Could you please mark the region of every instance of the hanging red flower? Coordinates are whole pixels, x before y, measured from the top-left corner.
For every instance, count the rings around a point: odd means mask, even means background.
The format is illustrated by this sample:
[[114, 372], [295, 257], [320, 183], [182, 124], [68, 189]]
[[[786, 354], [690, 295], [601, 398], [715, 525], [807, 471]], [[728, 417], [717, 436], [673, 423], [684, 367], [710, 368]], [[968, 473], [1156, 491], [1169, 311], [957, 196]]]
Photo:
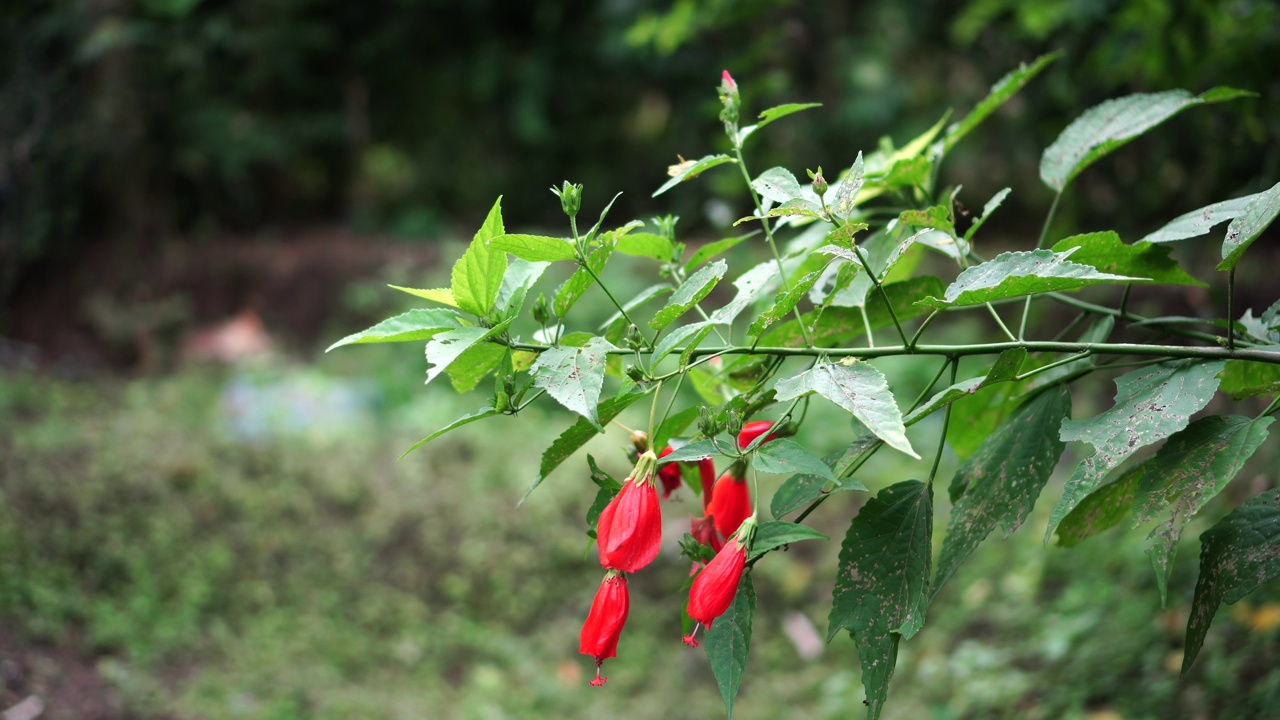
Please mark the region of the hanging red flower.
[[753, 517], [744, 522], [737, 536], [731, 538], [717, 554], [695, 578], [691, 587], [687, 611], [689, 615], [697, 624], [692, 632], [683, 638], [684, 643], [697, 647], [696, 634], [698, 626], [711, 627], [714, 620], [725, 612], [732, 603], [737, 592], [745, 566], [747, 553], [754, 536], [756, 525]]
[[596, 687], [603, 686], [608, 679], [599, 674], [603, 659], [615, 657], [618, 641], [629, 612], [629, 597], [625, 575], [615, 570], [610, 570], [600, 585], [580, 634], [579, 652], [593, 657], [596, 667], [596, 676], [589, 684]]
[[657, 555], [660, 549], [662, 526], [660, 503], [654, 482], [653, 468], [657, 457], [650, 451], [641, 455], [633, 474], [624, 482], [620, 491], [600, 514], [597, 524], [597, 542], [602, 567], [634, 572], [648, 565]]
[[[773, 421], [753, 421], [745, 424], [739, 433], [738, 438], [738, 444], [739, 448], [744, 450], [758, 437], [769, 431], [773, 425]], [[766, 443], [774, 439], [776, 435], [770, 434], [762, 443]]]
[[724, 538], [732, 535], [746, 518], [752, 514], [752, 507], [748, 489], [745, 479], [737, 477], [732, 468], [723, 474], [713, 487], [712, 498], [706, 509], [707, 513], [713, 517], [716, 528]]

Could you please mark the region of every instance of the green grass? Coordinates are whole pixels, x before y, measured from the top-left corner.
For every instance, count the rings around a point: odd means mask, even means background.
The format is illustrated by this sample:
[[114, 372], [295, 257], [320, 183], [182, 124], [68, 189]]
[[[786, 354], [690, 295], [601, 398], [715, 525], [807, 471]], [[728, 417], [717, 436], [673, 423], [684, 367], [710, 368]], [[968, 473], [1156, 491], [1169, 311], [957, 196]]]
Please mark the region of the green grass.
[[[586, 687], [591, 662], [576, 653], [577, 633], [601, 576], [582, 518], [594, 495], [582, 456], [572, 459], [517, 509], [541, 451], [571, 419], [552, 409], [471, 425], [397, 462], [410, 443], [483, 403], [439, 387], [420, 389], [420, 354], [405, 345], [332, 355], [313, 367], [271, 366], [233, 375], [193, 370], [163, 379], [64, 381], [28, 373], [0, 375], [0, 621], [23, 643], [72, 643], [120, 693], [132, 717], [285, 719], [296, 718], [376, 718], [717, 717], [723, 710], [704, 655], [680, 645], [679, 591], [689, 565], [670, 551], [632, 580], [632, 613], [603, 691]], [[1189, 528], [1171, 580], [1169, 608], [1161, 609], [1143, 547], [1144, 532], [1119, 529], [1069, 551], [1041, 545], [1047, 501], [1010, 540], [988, 539], [933, 604], [925, 630], [903, 647], [886, 718], [1083, 718], [1108, 710], [1124, 718], [1251, 718], [1280, 705], [1280, 635], [1246, 610], [1223, 608], [1187, 684], [1176, 673], [1202, 522]], [[735, 717], [858, 718], [863, 698], [854, 647], [847, 637], [836, 638], [816, 661], [802, 660], [783, 629], [783, 618], [796, 612], [824, 634], [839, 538], [863, 496], [842, 493], [810, 518], [833, 542], [803, 543], [763, 561], [755, 569], [759, 603], [751, 658]], [[261, 399], [258, 433], [248, 438], [227, 421], [226, 388], [231, 384]], [[858, 476], [875, 489], [923, 471], [885, 454]], [[841, 419], [814, 404], [811, 442], [825, 451], [846, 439]], [[609, 471], [625, 475], [621, 430], [587, 447]], [[290, 411], [289, 402], [338, 394], [372, 397], [374, 401]], [[1255, 610], [1280, 601], [1273, 582], [1245, 601]], [[694, 500], [665, 506], [672, 537]], [[918, 441], [928, 448], [938, 428], [922, 422]], [[647, 407], [623, 420], [642, 425]]]

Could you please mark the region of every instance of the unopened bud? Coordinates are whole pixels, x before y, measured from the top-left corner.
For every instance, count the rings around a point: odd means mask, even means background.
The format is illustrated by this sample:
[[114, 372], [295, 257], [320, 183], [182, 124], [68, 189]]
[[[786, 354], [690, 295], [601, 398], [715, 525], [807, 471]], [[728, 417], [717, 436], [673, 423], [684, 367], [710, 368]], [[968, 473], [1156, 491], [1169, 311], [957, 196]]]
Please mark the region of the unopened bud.
[[643, 344], [643, 337], [635, 324], [630, 324], [627, 329], [625, 339], [625, 341], [628, 347], [634, 349], [641, 347]]
[[814, 191], [820, 198], [824, 196], [828, 190], [829, 186], [823, 175], [821, 166], [819, 166], [816, 172], [812, 171], [807, 171], [812, 181], [812, 186]]
[[637, 453], [645, 453], [648, 449], [648, 435], [643, 431], [637, 430], [633, 430], [630, 435], [631, 442]]
[[679, 219], [679, 216], [669, 215], [661, 217], [655, 217], [650, 220], [655, 227], [656, 234], [671, 240], [675, 239], [675, 226]]
[[581, 184], [574, 184], [565, 180], [561, 189], [553, 187], [550, 190], [560, 198], [562, 209], [566, 215], [572, 218], [578, 214], [581, 206], [581, 199], [583, 187]]
[[730, 435], [737, 437], [740, 433], [743, 427], [744, 419], [742, 411], [735, 409], [730, 411], [728, 421], [725, 428]]
[[645, 374], [642, 368], [635, 365], [627, 365], [625, 369], [625, 373], [632, 381], [639, 383], [645, 379]]
[[545, 325], [551, 320], [551, 310], [550, 303], [542, 292], [540, 292], [532, 308], [532, 315], [535, 321], [541, 325]]
[[716, 420], [714, 415], [706, 405], [699, 408], [699, 432], [704, 437], [710, 438], [716, 436], [719, 432], [719, 424]]

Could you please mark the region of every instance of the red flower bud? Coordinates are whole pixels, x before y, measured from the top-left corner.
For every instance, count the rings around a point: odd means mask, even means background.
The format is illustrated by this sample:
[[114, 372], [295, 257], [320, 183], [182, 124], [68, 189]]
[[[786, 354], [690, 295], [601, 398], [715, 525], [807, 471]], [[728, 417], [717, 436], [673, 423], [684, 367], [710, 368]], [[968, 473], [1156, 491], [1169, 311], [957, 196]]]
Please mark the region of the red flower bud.
[[732, 471], [726, 471], [714, 485], [711, 500], [706, 509], [708, 514], [713, 517], [716, 529], [725, 537], [732, 535], [746, 518], [753, 513], [748, 489], [745, 480], [734, 476]]
[[[740, 432], [738, 436], [738, 444], [740, 449], [744, 449], [753, 442], [756, 438], [770, 430], [773, 425], [773, 421], [753, 421], [745, 424]], [[767, 443], [775, 438], [775, 434], [771, 434], [762, 442]]]
[[596, 676], [589, 684], [596, 687], [602, 686], [608, 679], [600, 675], [600, 668], [604, 659], [615, 657], [618, 641], [629, 611], [629, 598], [625, 575], [615, 571], [609, 571], [600, 585], [580, 634], [579, 652], [593, 657], [596, 665]]
[[660, 547], [662, 526], [660, 503], [651, 472], [654, 455], [647, 453], [641, 460], [647, 456], [649, 460], [641, 475], [628, 478], [619, 492], [600, 514], [597, 525], [597, 542], [602, 566], [635, 573], [656, 558]]
[[737, 93], [738, 89], [736, 83], [729, 73], [727, 69], [722, 71], [722, 82], [729, 91]]
[[[690, 617], [700, 625], [710, 628], [714, 620], [725, 612], [732, 603], [737, 592], [746, 562], [746, 547], [735, 537], [728, 542], [693, 580], [687, 610]], [[694, 631], [683, 639], [685, 643], [697, 647], [696, 625]]]
[[[677, 463], [669, 463], [660, 467], [658, 471], [658, 475], [663, 487], [662, 499], [667, 499], [673, 491], [681, 485], [682, 479], [681, 471]], [[673, 452], [673, 447], [667, 446], [661, 452], [658, 457], [661, 458], [665, 457]]]

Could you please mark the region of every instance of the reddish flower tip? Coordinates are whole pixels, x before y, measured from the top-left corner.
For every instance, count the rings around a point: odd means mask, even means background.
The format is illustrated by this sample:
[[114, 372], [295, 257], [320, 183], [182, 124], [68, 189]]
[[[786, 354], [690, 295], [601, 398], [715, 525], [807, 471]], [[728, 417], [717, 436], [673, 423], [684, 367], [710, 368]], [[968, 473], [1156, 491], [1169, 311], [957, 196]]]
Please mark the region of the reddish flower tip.
[[607, 681], [607, 677], [601, 676], [599, 666], [597, 666], [597, 670], [595, 678], [589, 681], [589, 685], [593, 687], [600, 687], [604, 686]]
[[[754, 441], [755, 439], [769, 431], [773, 425], [773, 421], [753, 421], [745, 424], [739, 434], [738, 439], [738, 444], [740, 449], [744, 449]], [[775, 438], [775, 434], [770, 434], [762, 443], [767, 443]]]
[[722, 71], [722, 80], [729, 88], [731, 90], [736, 92], [738, 88], [734, 80], [727, 69]]

